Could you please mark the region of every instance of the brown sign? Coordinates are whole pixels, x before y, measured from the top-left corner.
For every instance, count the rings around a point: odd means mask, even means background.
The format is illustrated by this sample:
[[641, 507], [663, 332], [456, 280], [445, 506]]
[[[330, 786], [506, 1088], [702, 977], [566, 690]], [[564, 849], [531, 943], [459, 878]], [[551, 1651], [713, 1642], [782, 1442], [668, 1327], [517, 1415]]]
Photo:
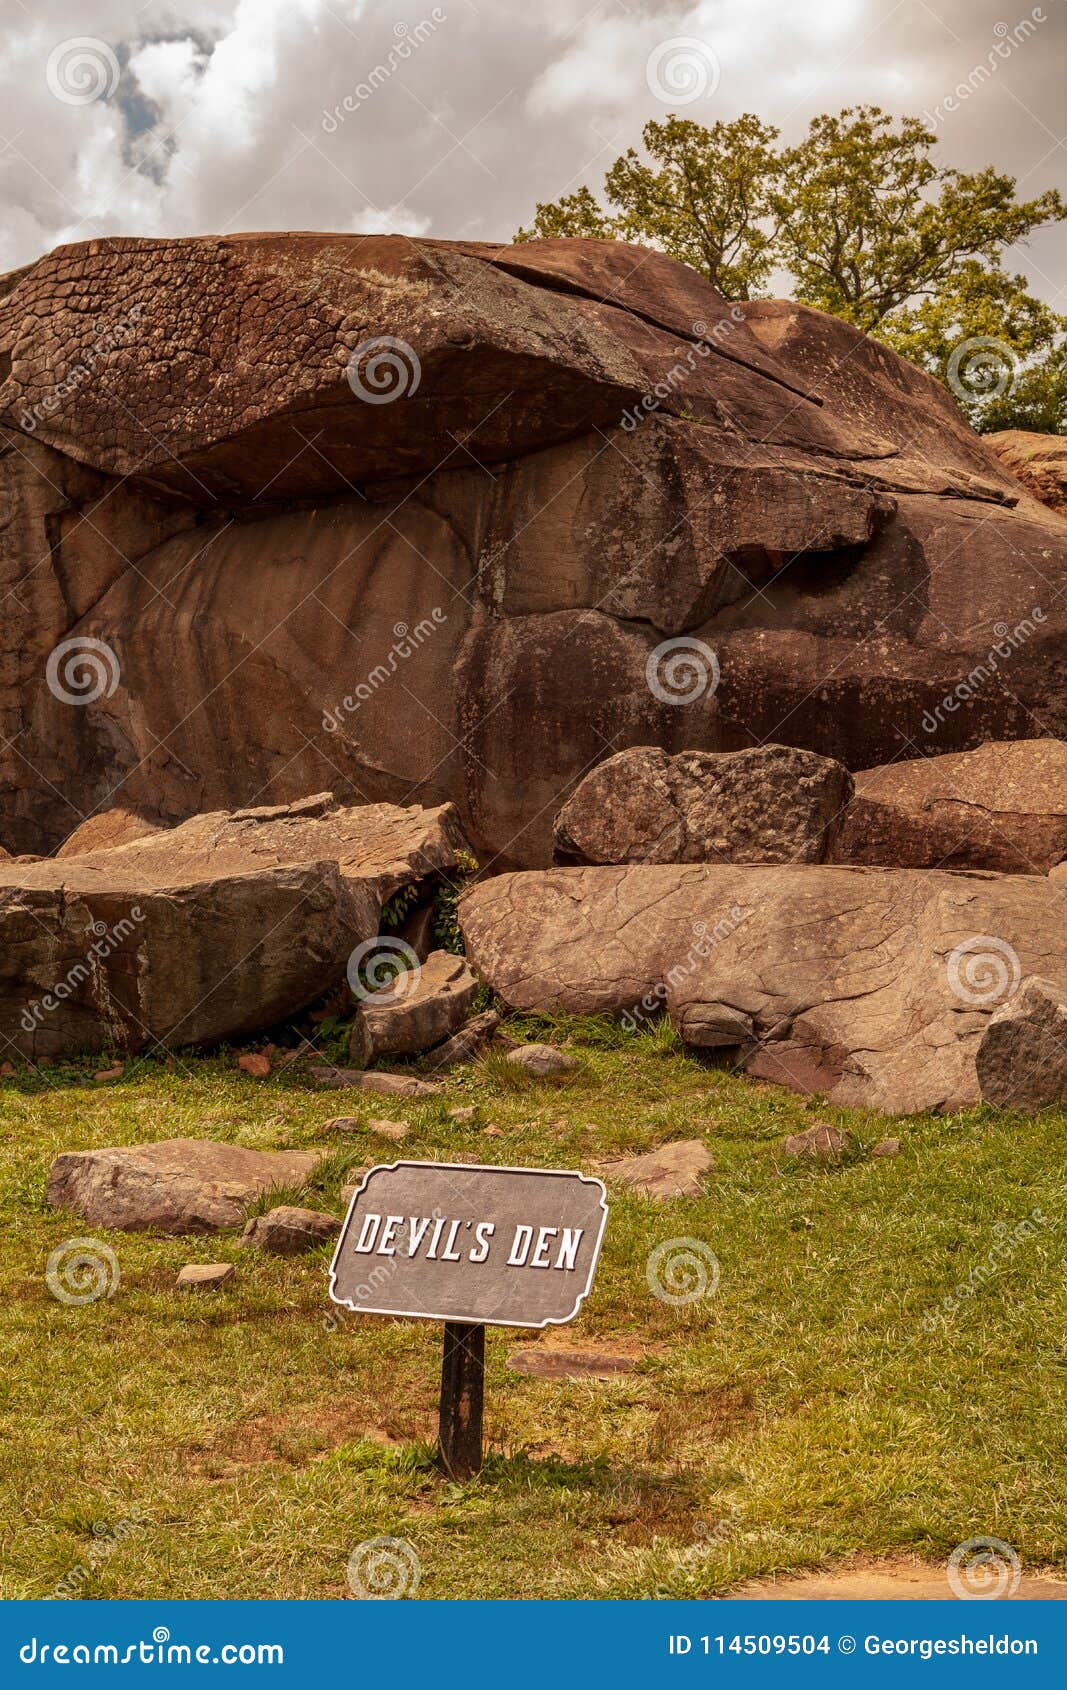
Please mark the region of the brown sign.
[[358, 1312], [476, 1324], [543, 1327], [572, 1321], [590, 1290], [608, 1211], [603, 1183], [578, 1172], [402, 1161], [372, 1168], [354, 1193], [331, 1266], [330, 1294], [334, 1301]]

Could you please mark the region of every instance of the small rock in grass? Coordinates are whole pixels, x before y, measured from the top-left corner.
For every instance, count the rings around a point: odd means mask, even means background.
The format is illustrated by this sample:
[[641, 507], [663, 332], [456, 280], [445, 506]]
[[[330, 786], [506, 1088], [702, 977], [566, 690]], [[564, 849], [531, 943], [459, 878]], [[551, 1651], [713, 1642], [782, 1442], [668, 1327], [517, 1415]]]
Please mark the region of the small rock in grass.
[[603, 1170], [606, 1178], [628, 1185], [637, 1190], [661, 1199], [686, 1196], [699, 1196], [703, 1194], [702, 1179], [715, 1165], [711, 1154], [700, 1140], [670, 1142], [651, 1152], [608, 1165]]
[[472, 1105], [452, 1109], [448, 1112], [450, 1120], [462, 1124], [466, 1124], [472, 1122], [476, 1119], [478, 1112], [477, 1106]]
[[175, 1282], [178, 1289], [185, 1290], [217, 1290], [234, 1278], [235, 1274], [234, 1265], [230, 1263], [186, 1264], [180, 1271]]
[[784, 1151], [789, 1156], [829, 1160], [838, 1160], [852, 1149], [852, 1142], [848, 1134], [826, 1123], [817, 1122], [804, 1131], [788, 1136], [784, 1143]]
[[0, 1065], [0, 1078], [4, 1078], [11, 1077], [15, 1072], [14, 1066], [10, 1061], [6, 1061]]
[[875, 1145], [871, 1152], [872, 1157], [891, 1158], [900, 1154], [901, 1142], [898, 1138], [888, 1138]]
[[494, 1138], [501, 1138], [505, 1136], [503, 1130], [497, 1126], [491, 1125], [483, 1129], [483, 1136]]
[[326, 1133], [352, 1134], [363, 1130], [363, 1120], [359, 1117], [344, 1116], [327, 1119], [321, 1130]]
[[261, 1078], [268, 1077], [271, 1072], [271, 1065], [269, 1057], [261, 1053], [247, 1053], [239, 1057], [237, 1065], [239, 1069], [253, 1077]]
[[443, 1087], [408, 1076], [364, 1071], [319, 1064], [310, 1069], [311, 1076], [319, 1085], [334, 1089], [354, 1089], [386, 1095], [398, 1095], [416, 1097], [430, 1097], [438, 1094]]
[[367, 1121], [368, 1130], [378, 1136], [394, 1142], [400, 1142], [408, 1137], [410, 1133], [410, 1128], [406, 1123], [385, 1119], [376, 1119], [372, 1118]]
[[430, 1051], [425, 1058], [427, 1067], [435, 1071], [441, 1071], [470, 1061], [478, 1055], [499, 1024], [499, 1015], [493, 1011], [485, 1011], [464, 1022], [457, 1032]]
[[573, 1071], [579, 1067], [577, 1059], [554, 1046], [541, 1043], [534, 1043], [519, 1046], [508, 1053], [505, 1059], [510, 1065], [519, 1068], [539, 1079], [556, 1077]]
[[93, 1077], [95, 1081], [108, 1081], [120, 1077], [124, 1071], [124, 1065], [120, 1062], [110, 1067], [96, 1072]]
[[309, 1249], [335, 1236], [340, 1230], [340, 1223], [335, 1216], [304, 1208], [282, 1205], [254, 1218], [247, 1223], [242, 1236], [242, 1243], [280, 1255], [294, 1255]]

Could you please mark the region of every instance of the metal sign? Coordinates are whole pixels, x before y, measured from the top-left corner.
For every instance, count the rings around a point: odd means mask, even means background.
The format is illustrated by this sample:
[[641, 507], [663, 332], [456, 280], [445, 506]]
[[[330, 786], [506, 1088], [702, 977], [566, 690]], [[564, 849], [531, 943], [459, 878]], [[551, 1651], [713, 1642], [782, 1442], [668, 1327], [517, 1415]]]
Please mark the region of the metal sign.
[[371, 1168], [353, 1196], [331, 1265], [330, 1294], [333, 1300], [356, 1312], [464, 1323], [542, 1328], [572, 1321], [591, 1287], [608, 1212], [603, 1182], [576, 1172], [429, 1162], [401, 1161]]

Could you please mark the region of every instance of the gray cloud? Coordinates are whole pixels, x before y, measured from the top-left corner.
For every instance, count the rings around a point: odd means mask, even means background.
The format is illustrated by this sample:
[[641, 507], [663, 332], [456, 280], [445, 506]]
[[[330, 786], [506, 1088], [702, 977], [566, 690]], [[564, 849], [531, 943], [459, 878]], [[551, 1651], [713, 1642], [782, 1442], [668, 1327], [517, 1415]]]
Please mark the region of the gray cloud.
[[[40, 8], [3, 0], [7, 54], [3, 70], [2, 187], [7, 212], [0, 237], [0, 269], [27, 262], [60, 242], [121, 233], [170, 235], [261, 228], [387, 229], [465, 238], [508, 238], [542, 200], [599, 179], [612, 157], [639, 138], [643, 122], [674, 109], [706, 122], [754, 109], [794, 138], [815, 113], [866, 101], [935, 118], [945, 162], [971, 169], [990, 162], [1017, 175], [1026, 194], [1065, 182], [1061, 131], [1064, 0], [1005, 10], [1001, 0], [819, 0], [819, 5], [789, 8], [779, 0], [601, 1], [438, 0], [51, 0]], [[1041, 294], [1067, 309], [1067, 235], [1044, 230], [1016, 260]], [[61, 43], [95, 37], [105, 56], [88, 64], [103, 75], [104, 97], [79, 103], [85, 87], [49, 61]], [[108, 53], [120, 73], [110, 88]]]

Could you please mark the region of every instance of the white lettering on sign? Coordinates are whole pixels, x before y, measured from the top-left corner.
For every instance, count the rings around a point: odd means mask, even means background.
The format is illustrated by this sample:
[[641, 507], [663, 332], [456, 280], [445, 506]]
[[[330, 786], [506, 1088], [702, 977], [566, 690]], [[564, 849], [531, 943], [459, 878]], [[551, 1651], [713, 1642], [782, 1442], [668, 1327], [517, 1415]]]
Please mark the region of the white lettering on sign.
[[[515, 1225], [506, 1266], [574, 1271], [585, 1228], [538, 1227], [533, 1251], [534, 1228], [526, 1223]], [[399, 1255], [411, 1261], [418, 1258], [434, 1217], [407, 1217], [369, 1212], [364, 1215], [358, 1238], [352, 1248], [357, 1254]], [[497, 1223], [482, 1220], [437, 1218], [425, 1254], [428, 1260], [485, 1262], [488, 1258]]]

